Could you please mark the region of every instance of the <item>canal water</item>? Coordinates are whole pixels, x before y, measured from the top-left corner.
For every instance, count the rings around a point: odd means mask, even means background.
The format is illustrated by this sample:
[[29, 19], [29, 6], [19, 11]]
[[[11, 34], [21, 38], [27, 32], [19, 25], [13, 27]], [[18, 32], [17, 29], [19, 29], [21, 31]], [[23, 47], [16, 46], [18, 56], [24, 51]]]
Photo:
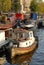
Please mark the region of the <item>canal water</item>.
[[37, 29], [35, 32], [36, 36], [38, 36], [38, 48], [33, 52], [19, 56], [17, 56], [12, 60], [14, 60], [13, 63], [15, 64], [11, 64], [7, 62], [4, 63], [4, 65], [44, 65], [44, 29]]
[[38, 41], [39, 39], [38, 43], [38, 47], [36, 51], [33, 55], [31, 59], [31, 63], [30, 61], [29, 65], [44, 65], [44, 29], [39, 29], [36, 33], [37, 37], [38, 35]]

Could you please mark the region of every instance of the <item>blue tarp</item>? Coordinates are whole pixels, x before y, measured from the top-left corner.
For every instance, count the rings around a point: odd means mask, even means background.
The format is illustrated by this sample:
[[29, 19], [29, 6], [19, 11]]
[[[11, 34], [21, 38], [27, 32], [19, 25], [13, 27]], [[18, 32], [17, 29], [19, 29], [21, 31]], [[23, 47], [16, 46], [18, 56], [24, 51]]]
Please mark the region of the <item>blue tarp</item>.
[[35, 13], [31, 13], [30, 18], [34, 20], [38, 19], [37, 18], [37, 14]]
[[37, 14], [35, 13], [33, 13], [33, 19], [36, 20], [37, 18]]

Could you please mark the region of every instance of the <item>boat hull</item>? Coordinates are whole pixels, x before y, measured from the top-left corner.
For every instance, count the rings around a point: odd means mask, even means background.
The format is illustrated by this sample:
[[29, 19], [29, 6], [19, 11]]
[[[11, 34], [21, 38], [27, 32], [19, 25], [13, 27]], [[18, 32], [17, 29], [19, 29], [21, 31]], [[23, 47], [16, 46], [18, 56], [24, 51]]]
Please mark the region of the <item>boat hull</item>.
[[27, 53], [33, 51], [35, 48], [36, 50], [37, 44], [38, 43], [34, 43], [30, 46], [25, 48], [15, 48], [13, 47], [11, 51], [11, 58], [13, 58], [17, 55], [19, 55]]

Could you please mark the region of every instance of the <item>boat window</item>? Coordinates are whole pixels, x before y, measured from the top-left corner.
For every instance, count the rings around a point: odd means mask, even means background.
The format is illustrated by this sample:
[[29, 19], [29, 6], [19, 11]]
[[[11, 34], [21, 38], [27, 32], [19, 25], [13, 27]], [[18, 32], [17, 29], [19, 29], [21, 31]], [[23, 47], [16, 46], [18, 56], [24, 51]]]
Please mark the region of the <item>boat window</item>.
[[27, 46], [27, 43], [26, 44]]
[[29, 37], [29, 33], [26, 33], [26, 36]]
[[14, 30], [13, 31], [14, 33]]
[[30, 45], [30, 42], [29, 43]]
[[12, 31], [11, 29], [10, 32]]
[[20, 38], [23, 38], [23, 36], [24, 35], [20, 34]]
[[19, 36], [19, 34], [15, 32], [14, 33], [13, 37], [14, 35], [14, 39], [17, 39]]
[[16, 39], [19, 39], [20, 35], [19, 33], [16, 33]]
[[5, 21], [1, 21], [0, 23], [2, 24], [6, 24], [6, 22]]
[[16, 39], [18, 38], [18, 34], [16, 33], [15, 32], [13, 36], [15, 40]]
[[14, 35], [14, 39], [16, 39], [16, 37], [18, 36]]
[[8, 35], [11, 37], [12, 37], [12, 34]]
[[26, 32], [23, 36], [23, 38], [28, 38], [29, 36], [28, 32], [27, 34]]
[[32, 37], [32, 33], [30, 33], [30, 37]]
[[13, 44], [16, 45], [14, 44], [18, 44], [14, 42]]

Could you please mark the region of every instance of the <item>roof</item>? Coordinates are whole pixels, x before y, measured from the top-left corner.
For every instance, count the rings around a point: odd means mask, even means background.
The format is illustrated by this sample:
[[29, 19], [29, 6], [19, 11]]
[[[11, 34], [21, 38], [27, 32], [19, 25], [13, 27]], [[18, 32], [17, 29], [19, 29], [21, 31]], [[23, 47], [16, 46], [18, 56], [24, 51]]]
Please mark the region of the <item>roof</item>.
[[0, 30], [4, 30], [8, 29], [12, 27], [12, 24], [0, 24]]
[[20, 32], [23, 33], [28, 31], [26, 30], [21, 28], [17, 28], [13, 30], [16, 32]]

